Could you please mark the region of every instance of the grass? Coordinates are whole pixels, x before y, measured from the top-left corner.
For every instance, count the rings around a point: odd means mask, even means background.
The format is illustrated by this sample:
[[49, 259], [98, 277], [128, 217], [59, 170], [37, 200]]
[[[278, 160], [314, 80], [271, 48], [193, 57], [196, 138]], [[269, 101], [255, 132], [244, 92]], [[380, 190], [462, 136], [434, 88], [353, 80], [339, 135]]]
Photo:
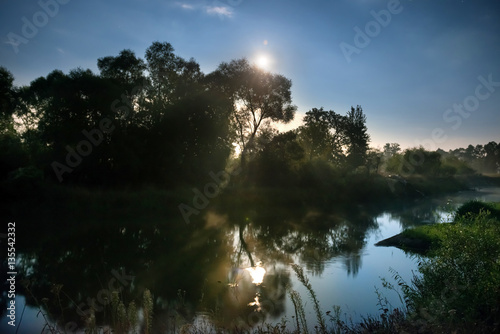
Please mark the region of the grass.
[[493, 219], [500, 220], [500, 203], [486, 203], [476, 200], [472, 200], [462, 205], [454, 214], [454, 221], [450, 223], [443, 223], [439, 224], [425, 225], [407, 229], [393, 237], [382, 241], [377, 244], [384, 246], [394, 246], [399, 247], [406, 251], [425, 255], [429, 256], [433, 255], [433, 251], [440, 248], [443, 240], [447, 238], [450, 230], [452, 230], [457, 223], [465, 224], [468, 222], [474, 222], [476, 217], [483, 214]]
[[433, 225], [426, 225], [408, 229], [401, 233], [406, 237], [412, 239], [418, 239], [423, 240], [429, 243], [429, 244], [438, 245], [440, 241], [441, 241], [448, 226], [444, 224], [435, 224]]
[[447, 331], [461, 333], [490, 333], [500, 331], [500, 220], [485, 212], [474, 215], [465, 215], [456, 219], [456, 223], [447, 225], [447, 229], [442, 233], [440, 246], [434, 251], [434, 256], [426, 260], [420, 265], [419, 270], [422, 276], [414, 279], [409, 295], [412, 305], [411, 315], [415, 321], [419, 321], [433, 332]]

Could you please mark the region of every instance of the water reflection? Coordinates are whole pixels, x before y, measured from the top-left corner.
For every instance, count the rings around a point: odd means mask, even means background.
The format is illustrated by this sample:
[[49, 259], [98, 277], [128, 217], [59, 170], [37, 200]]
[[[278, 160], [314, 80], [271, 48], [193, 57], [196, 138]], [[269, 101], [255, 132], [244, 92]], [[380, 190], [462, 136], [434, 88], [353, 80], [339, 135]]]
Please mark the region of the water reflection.
[[258, 285], [262, 284], [266, 270], [262, 267], [262, 263], [259, 261], [255, 267], [253, 267], [245, 268], [245, 270], [249, 272], [251, 277], [252, 277], [252, 283]]
[[[433, 221], [444, 211], [448, 199], [455, 205], [462, 200], [453, 197], [438, 201], [430, 199], [412, 203], [398, 203], [396, 207], [364, 208], [359, 207], [322, 210], [301, 205], [276, 204], [271, 198], [245, 201], [241, 199], [222, 199], [187, 226], [177, 212], [157, 216], [149, 214], [133, 218], [115, 212], [112, 219], [106, 217], [64, 216], [39, 221], [20, 217], [18, 227], [20, 256], [18, 282], [24, 282], [26, 288], [19, 287], [21, 295], [26, 296], [26, 303], [36, 313], [39, 306], [50, 321], [62, 328], [83, 328], [90, 314], [89, 309], [94, 308], [97, 323], [108, 324], [112, 322], [109, 313], [110, 293], [117, 289], [125, 305], [133, 301], [140, 303], [144, 289], [152, 290], [155, 298], [155, 332], [168, 332], [182, 324], [206, 320], [206, 315], [210, 314], [211, 324], [228, 328], [238, 325], [249, 327], [266, 320], [278, 319], [286, 313], [286, 288], [292, 281], [289, 266], [293, 262], [304, 267], [308, 275], [321, 279], [326, 267], [333, 262], [340, 263], [347, 276], [355, 278], [362, 267], [368, 236], [379, 229], [377, 218], [384, 212], [399, 223], [402, 228]], [[6, 308], [6, 296], [0, 296], [4, 315]]]

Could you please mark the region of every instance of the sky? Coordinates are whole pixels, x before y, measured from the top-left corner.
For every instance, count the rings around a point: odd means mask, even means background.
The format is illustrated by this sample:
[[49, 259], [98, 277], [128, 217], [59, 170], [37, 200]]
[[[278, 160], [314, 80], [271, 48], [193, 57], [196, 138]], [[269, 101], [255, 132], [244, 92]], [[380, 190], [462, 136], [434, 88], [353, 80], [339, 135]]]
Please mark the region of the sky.
[[172, 43], [176, 54], [186, 59], [194, 58], [207, 75], [221, 63], [245, 57], [253, 63], [266, 56], [266, 70], [283, 75], [292, 80], [292, 99], [298, 110], [295, 120], [282, 130], [299, 126], [306, 111], [322, 107], [344, 115], [352, 106], [361, 105], [366, 116], [372, 147], [380, 148], [386, 143], [399, 143], [404, 148], [422, 145], [428, 149], [451, 149], [500, 140], [500, 2], [496, 0], [264, 0], [209, 0], [205, 1], [115, 0], [102, 1], [90, 0], [0, 0], [0, 63], [14, 75], [16, 86], [28, 85], [31, 81], [56, 69], [67, 72], [79, 67], [98, 73], [97, 58], [118, 55], [121, 50], [130, 49], [143, 59], [146, 49], [155, 41]]

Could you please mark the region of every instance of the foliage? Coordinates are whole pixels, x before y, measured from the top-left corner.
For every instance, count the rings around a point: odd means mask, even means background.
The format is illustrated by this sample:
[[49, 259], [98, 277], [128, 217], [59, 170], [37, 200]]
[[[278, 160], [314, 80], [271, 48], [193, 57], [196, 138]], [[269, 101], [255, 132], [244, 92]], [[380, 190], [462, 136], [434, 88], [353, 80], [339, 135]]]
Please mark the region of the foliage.
[[366, 126], [366, 116], [363, 112], [361, 106], [357, 106], [356, 108], [352, 107], [345, 116], [340, 115], [332, 111], [326, 111], [322, 108], [318, 109], [314, 108], [306, 113], [304, 120], [305, 125], [299, 128], [300, 137], [310, 162], [314, 158], [320, 158], [328, 161], [339, 167], [345, 167], [352, 169], [366, 164], [369, 138]]
[[484, 145], [477, 144], [476, 146], [470, 145], [466, 148], [458, 148], [454, 150], [450, 150], [447, 155], [455, 157], [471, 166], [475, 170], [484, 173], [493, 173], [498, 174], [500, 171], [500, 143], [492, 141]]
[[447, 228], [442, 230], [441, 242], [440, 247], [435, 250], [435, 256], [422, 262], [419, 268], [422, 276], [414, 278], [414, 285], [408, 295], [411, 301], [412, 317], [427, 327], [437, 331], [457, 331], [462, 333], [475, 332], [493, 332], [497, 330], [500, 319], [500, 310], [498, 304], [500, 296], [500, 259], [500, 225], [498, 220], [482, 211], [479, 215], [471, 216], [460, 216], [454, 224], [446, 224]]
[[495, 218], [500, 219], [500, 210], [496, 209], [493, 204], [487, 203], [477, 200], [472, 200], [465, 203], [457, 209], [455, 216], [455, 220], [471, 218], [482, 213], [485, 214], [489, 214]]
[[314, 290], [313, 289], [308, 279], [305, 275], [302, 268], [295, 264], [290, 265], [296, 274], [298, 279], [306, 288], [309, 294], [312, 301], [317, 320], [317, 323], [319, 327], [319, 332], [323, 334], [327, 333], [327, 329], [324, 317], [322, 312]]
[[402, 237], [417, 242], [421, 247], [421, 249], [417, 249], [426, 252], [435, 249], [439, 247], [447, 229], [449, 228], [448, 224], [439, 224], [425, 225], [412, 228], [404, 230], [401, 234]]
[[289, 123], [295, 116], [296, 106], [292, 105], [291, 92], [292, 81], [281, 75], [262, 71], [256, 66], [250, 64], [246, 58], [220, 64], [217, 70], [208, 76], [209, 86], [214, 88], [221, 95], [225, 96], [232, 104], [231, 122], [236, 135], [235, 139], [241, 150], [242, 167], [246, 164], [247, 155], [255, 151], [255, 143], [263, 127], [269, 127], [271, 121], [276, 122]]

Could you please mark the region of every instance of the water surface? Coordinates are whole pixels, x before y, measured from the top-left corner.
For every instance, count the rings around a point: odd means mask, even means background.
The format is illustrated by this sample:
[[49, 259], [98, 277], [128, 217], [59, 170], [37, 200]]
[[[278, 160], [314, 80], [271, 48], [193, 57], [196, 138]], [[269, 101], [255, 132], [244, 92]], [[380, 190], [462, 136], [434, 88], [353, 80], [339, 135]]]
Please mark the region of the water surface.
[[[108, 305], [112, 290], [118, 290], [125, 305], [132, 301], [141, 304], [144, 290], [148, 289], [153, 293], [155, 302], [154, 327], [156, 333], [175, 332], [185, 323], [209, 324], [214, 323], [230, 328], [236, 325], [250, 328], [263, 322], [276, 323], [286, 318], [289, 328], [294, 328], [295, 310], [286, 289], [293, 289], [300, 294], [305, 307], [308, 325], [312, 328], [316, 323], [311, 301], [307, 291], [290, 266], [293, 262], [302, 267], [316, 294], [323, 312], [332, 311], [334, 305], [340, 306], [343, 320], [358, 322], [363, 316], [380, 314], [376, 289], [394, 307], [402, 307], [397, 293], [382, 288], [382, 277], [394, 283], [392, 276], [397, 273], [408, 282], [417, 268], [417, 259], [396, 248], [373, 246], [376, 242], [394, 235], [409, 227], [421, 224], [438, 223], [449, 220], [451, 211], [465, 201], [476, 198], [487, 201], [500, 201], [500, 188], [485, 188], [436, 198], [427, 198], [376, 209], [357, 206], [322, 210], [299, 206], [247, 203], [241, 200], [213, 205], [189, 225], [177, 217], [149, 217], [143, 221], [103, 219], [95, 221], [64, 221], [46, 225], [33, 237], [28, 237], [30, 232], [18, 227], [19, 246], [17, 283], [20, 291], [16, 300], [18, 320], [22, 316], [18, 333], [40, 332], [47, 322], [69, 332], [83, 327], [93, 305], [97, 323], [103, 326], [112, 322]], [[1, 331], [7, 333], [13, 332], [3, 316]], [[20, 287], [29, 282], [27, 290]]]

